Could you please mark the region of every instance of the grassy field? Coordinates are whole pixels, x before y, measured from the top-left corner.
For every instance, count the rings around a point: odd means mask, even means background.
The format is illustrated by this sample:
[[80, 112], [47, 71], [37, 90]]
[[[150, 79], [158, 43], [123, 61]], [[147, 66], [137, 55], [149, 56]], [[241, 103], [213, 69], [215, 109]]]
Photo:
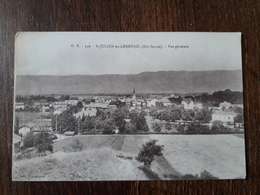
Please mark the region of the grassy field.
[[[158, 174], [161, 179], [166, 179], [165, 175], [174, 174], [172, 175], [199, 174], [205, 170], [209, 172], [213, 175], [221, 179], [236, 178], [245, 178], [245, 155], [244, 140], [242, 136], [228, 135], [85, 135], [72, 137], [54, 143], [54, 153], [44, 157], [39, 157], [32, 159], [20, 160], [13, 163], [13, 179], [16, 180], [147, 180], [148, 178], [139, 167], [143, 165], [135, 160], [135, 159], [142, 145], [151, 139], [157, 139], [159, 144], [164, 146], [163, 156], [156, 158], [151, 167], [152, 171]], [[72, 152], [70, 146], [75, 139], [79, 139], [84, 144], [83, 151], [79, 152]]]

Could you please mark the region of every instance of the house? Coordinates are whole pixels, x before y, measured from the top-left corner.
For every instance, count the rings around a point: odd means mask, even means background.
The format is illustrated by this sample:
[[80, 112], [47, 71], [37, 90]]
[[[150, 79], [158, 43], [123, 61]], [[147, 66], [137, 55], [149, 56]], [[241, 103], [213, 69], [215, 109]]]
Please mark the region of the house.
[[93, 103], [93, 102], [89, 104], [85, 104], [83, 105], [85, 110], [90, 109], [88, 108], [93, 108], [98, 109], [96, 108], [104, 109], [108, 109], [108, 104], [106, 103]]
[[69, 105], [78, 105], [76, 104], [80, 101], [78, 100], [71, 99], [69, 100], [65, 100], [66, 104]]
[[184, 107], [185, 110], [189, 109], [193, 109], [194, 107], [194, 98], [191, 96], [185, 96], [182, 102], [181, 103]]
[[201, 103], [195, 103], [194, 105], [194, 109], [195, 107], [199, 109], [203, 109], [203, 104]]
[[147, 107], [156, 107], [156, 102], [158, 102], [158, 100], [154, 98], [150, 100], [147, 100]]
[[15, 103], [15, 109], [24, 109], [25, 108], [25, 104], [23, 103]]
[[167, 107], [171, 106], [172, 105], [171, 102], [168, 97], [163, 97], [159, 100], [162, 104], [162, 106]]
[[50, 107], [49, 109], [49, 106], [47, 106], [43, 105], [40, 110], [42, 111], [40, 112], [44, 112], [49, 111]]
[[81, 118], [84, 116], [82, 115], [87, 116], [91, 116], [89, 117], [94, 116], [96, 116], [97, 110], [96, 108], [85, 108], [83, 109], [77, 113], [73, 115], [77, 118]]
[[72, 136], [76, 135], [76, 132], [72, 131], [68, 131], [64, 132], [64, 135], [67, 136]]
[[21, 126], [18, 131], [19, 135], [21, 135], [23, 137], [24, 136], [31, 131], [31, 128], [25, 125], [23, 126]]
[[212, 114], [212, 121], [219, 120], [223, 122], [224, 123], [234, 123], [234, 119], [237, 115], [238, 114], [232, 111], [218, 111]]

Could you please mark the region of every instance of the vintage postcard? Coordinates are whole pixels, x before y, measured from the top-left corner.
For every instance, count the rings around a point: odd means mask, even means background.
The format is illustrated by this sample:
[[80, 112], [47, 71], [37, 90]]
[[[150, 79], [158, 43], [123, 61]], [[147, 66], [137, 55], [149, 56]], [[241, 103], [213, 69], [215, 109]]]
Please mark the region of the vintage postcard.
[[15, 67], [12, 177], [14, 181], [95, 181], [118, 180], [196, 180], [219, 179], [242, 179], [246, 177], [242, 72], [241, 49], [241, 33], [152, 32], [19, 32], [15, 38]]

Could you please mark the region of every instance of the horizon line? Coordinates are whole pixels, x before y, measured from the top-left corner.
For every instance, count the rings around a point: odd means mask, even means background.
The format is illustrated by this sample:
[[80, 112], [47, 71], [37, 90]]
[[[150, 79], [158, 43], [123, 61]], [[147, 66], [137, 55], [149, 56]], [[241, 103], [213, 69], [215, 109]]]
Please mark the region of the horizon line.
[[228, 69], [230, 70], [224, 69], [221, 69], [217, 70], [169, 70], [153, 71], [146, 71], [138, 73], [132, 74], [112, 74], [114, 73], [108, 74], [78, 74], [62, 75], [51, 75], [41, 74], [43, 75], [39, 74], [16, 74], [16, 76], [94, 76], [111, 75], [136, 75], [144, 73], [150, 73], [167, 72], [202, 72], [219, 71], [242, 71], [242, 69]]

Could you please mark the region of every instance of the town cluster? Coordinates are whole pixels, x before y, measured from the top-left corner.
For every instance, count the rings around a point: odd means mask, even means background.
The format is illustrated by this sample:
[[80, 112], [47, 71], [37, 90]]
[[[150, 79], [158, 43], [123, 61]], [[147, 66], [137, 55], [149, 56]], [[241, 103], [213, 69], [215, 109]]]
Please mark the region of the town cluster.
[[[222, 128], [218, 132], [224, 133], [234, 129], [243, 129], [243, 104], [233, 104], [226, 101], [221, 102], [218, 106], [207, 106], [202, 102], [198, 101], [194, 95], [177, 95], [173, 94], [169, 95], [137, 95], [134, 88], [131, 94], [127, 96], [97, 95], [80, 96], [71, 97], [67, 95], [54, 96], [56, 95], [48, 96], [31, 98], [17, 98], [15, 105], [15, 124], [14, 126], [15, 134], [23, 136], [32, 131], [38, 133], [42, 131], [51, 132], [67, 135], [73, 135], [81, 133], [126, 133], [206, 133], [211, 129], [214, 124], [218, 128]], [[70, 119], [65, 113], [69, 110], [71, 114]], [[99, 116], [103, 114], [103, 118]]]

